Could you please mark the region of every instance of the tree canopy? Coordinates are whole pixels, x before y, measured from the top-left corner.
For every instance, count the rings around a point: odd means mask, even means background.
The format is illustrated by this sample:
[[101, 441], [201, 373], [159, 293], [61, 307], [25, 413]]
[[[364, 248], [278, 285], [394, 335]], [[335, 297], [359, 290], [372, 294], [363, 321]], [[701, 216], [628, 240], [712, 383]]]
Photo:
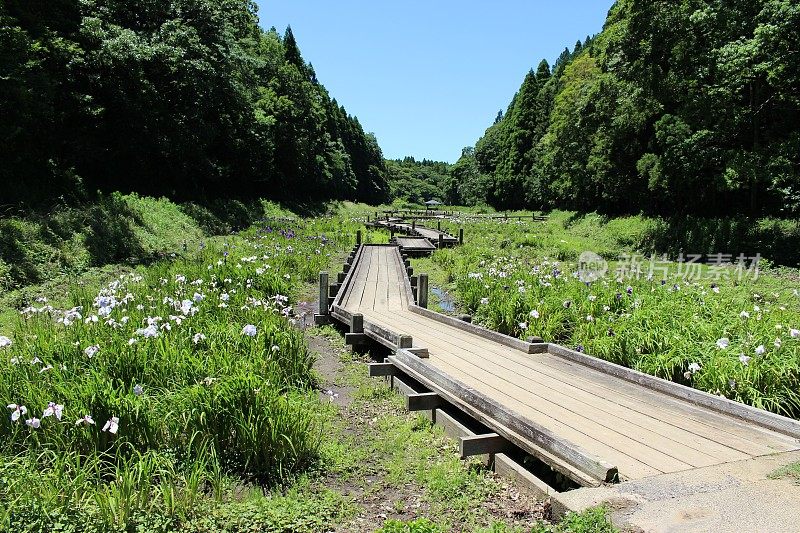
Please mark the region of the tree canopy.
[[553, 207], [621, 213], [645, 211], [663, 213], [800, 215], [800, 31], [800, 4], [791, 0], [722, 1], [718, 0], [618, 0], [610, 11], [602, 32], [564, 51], [550, 70], [544, 62], [527, 74], [507, 110], [478, 141], [473, 154], [466, 152], [459, 163], [468, 166], [473, 158], [487, 185], [487, 200], [498, 208]]
[[304, 61], [290, 27], [283, 36], [259, 28], [254, 2], [238, 0], [167, 0], [156, 2], [138, 0], [6, 0], [0, 6], [0, 171], [2, 203], [46, 204], [59, 197], [77, 198], [97, 190], [163, 195], [181, 200], [219, 197], [334, 198], [378, 202], [388, 199], [385, 163], [377, 141], [320, 85], [312, 66]]

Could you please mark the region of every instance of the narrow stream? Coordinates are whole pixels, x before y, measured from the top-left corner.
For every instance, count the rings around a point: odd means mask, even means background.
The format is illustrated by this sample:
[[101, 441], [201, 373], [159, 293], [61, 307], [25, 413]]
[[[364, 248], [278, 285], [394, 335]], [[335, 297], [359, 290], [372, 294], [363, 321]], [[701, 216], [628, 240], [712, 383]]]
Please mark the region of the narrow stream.
[[439, 303], [438, 304], [442, 311], [446, 313], [453, 313], [455, 310], [455, 301], [452, 295], [446, 291], [438, 287], [431, 286], [430, 289], [431, 293], [437, 297]]

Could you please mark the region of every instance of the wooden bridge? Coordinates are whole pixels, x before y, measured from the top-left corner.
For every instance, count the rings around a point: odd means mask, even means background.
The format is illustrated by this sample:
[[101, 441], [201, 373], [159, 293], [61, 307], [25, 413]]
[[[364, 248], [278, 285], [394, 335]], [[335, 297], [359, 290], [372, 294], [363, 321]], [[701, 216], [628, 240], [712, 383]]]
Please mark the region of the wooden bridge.
[[437, 249], [436, 248], [429, 239], [418, 237], [395, 237], [393, 244], [396, 244], [404, 254], [411, 256], [421, 256], [430, 254]]
[[427, 390], [421, 392], [410, 391], [409, 403], [419, 409], [455, 408], [487, 427], [491, 433], [462, 439], [462, 454], [500, 452], [513, 448], [525, 452], [582, 486], [643, 478], [799, 449], [800, 424], [796, 421], [599, 360], [554, 344], [524, 342], [426, 309], [427, 278], [408, 277], [412, 270], [396, 245], [358, 245], [351, 255], [346, 272], [332, 299], [325, 298], [320, 310], [349, 327], [348, 342], [356, 343], [371, 339], [394, 351], [385, 362], [372, 365], [372, 375], [410, 376]]
[[396, 219], [378, 220], [371, 224], [376, 227], [382, 227], [389, 230], [393, 233], [398, 232], [413, 237], [421, 238], [425, 239], [434, 246], [439, 248], [446, 247], [451, 247], [463, 242], [463, 229], [460, 230], [458, 238], [444, 231], [439, 227], [435, 229], [416, 224], [416, 220], [410, 223], [406, 223]]

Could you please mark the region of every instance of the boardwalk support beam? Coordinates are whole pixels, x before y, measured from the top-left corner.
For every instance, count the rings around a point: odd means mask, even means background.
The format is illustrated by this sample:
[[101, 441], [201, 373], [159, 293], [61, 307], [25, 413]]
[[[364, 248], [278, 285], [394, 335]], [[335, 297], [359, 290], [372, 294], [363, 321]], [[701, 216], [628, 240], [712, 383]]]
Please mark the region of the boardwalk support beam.
[[368, 341], [368, 337], [363, 333], [345, 333], [345, 344], [349, 346], [354, 346], [366, 344]]
[[460, 441], [459, 445], [461, 457], [463, 459], [470, 456], [489, 454], [501, 453], [509, 451], [511, 447], [509, 442], [503, 437], [494, 433], [480, 435], [460, 437]]
[[428, 348], [408, 348], [407, 351], [420, 358], [426, 359], [430, 357]]
[[406, 396], [406, 407], [409, 412], [424, 411], [430, 411], [443, 406], [444, 402], [440, 396], [436, 393], [431, 392], [429, 393], [424, 393], [410, 394]]
[[327, 315], [329, 311], [327, 304], [328, 295], [329, 291], [329, 275], [327, 271], [323, 271], [319, 273], [319, 314], [323, 315]]
[[351, 322], [351, 333], [364, 333], [364, 319], [363, 314], [359, 313], [355, 313], [357, 314], [353, 314]]
[[397, 372], [395, 366], [391, 363], [371, 363], [368, 365], [369, 369], [369, 376], [373, 377], [394, 376]]

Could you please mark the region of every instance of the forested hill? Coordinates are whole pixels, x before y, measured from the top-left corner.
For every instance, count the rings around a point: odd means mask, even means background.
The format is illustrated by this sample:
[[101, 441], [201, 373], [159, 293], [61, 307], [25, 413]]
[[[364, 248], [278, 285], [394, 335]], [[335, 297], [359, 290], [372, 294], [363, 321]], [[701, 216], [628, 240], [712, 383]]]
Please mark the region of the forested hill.
[[463, 183], [484, 185], [485, 200], [499, 208], [529, 207], [540, 208], [554, 207], [622, 213], [628, 212], [777, 215], [800, 215], [800, 3], [794, 0], [619, 0], [611, 9], [601, 34], [566, 51], [552, 69], [545, 61], [528, 73], [505, 113], [489, 128], [473, 149], [467, 149], [454, 168]]
[[417, 204], [434, 199], [441, 201], [451, 199], [447, 193], [454, 185], [451, 178], [449, 163], [427, 160], [418, 161], [412, 156], [408, 156], [402, 159], [387, 160], [388, 177], [391, 195], [392, 199], [398, 199]]
[[254, 3], [236, 0], [56, 0], [3, 0], [0, 9], [0, 204], [46, 205], [59, 197], [79, 200], [97, 190], [131, 191], [183, 200], [224, 196], [286, 198], [336, 198], [378, 202], [389, 198], [385, 164], [376, 139], [330, 97], [311, 66], [303, 60], [290, 28], [284, 36], [260, 29]]

